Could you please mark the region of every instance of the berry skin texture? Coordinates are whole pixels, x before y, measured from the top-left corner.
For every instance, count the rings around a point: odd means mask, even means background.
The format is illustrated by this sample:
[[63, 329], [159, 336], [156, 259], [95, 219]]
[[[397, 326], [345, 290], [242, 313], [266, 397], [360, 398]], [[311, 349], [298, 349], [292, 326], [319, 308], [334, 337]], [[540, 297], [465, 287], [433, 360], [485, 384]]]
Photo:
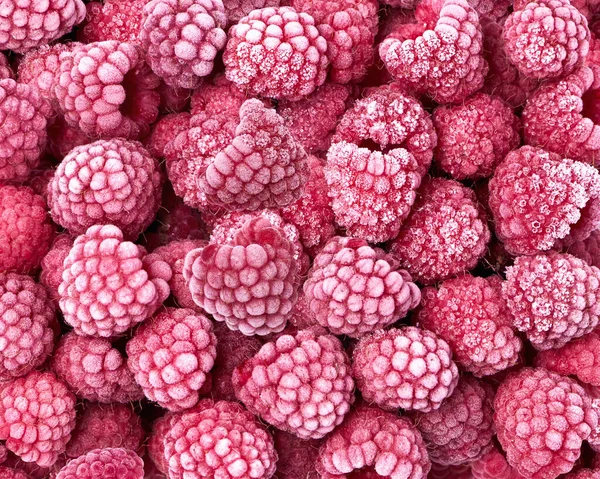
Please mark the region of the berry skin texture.
[[511, 61], [519, 70], [522, 74], [537, 78], [549, 78], [560, 77], [570, 73], [577, 67], [581, 65], [589, 50], [590, 33], [585, 17], [567, 0], [542, 0], [529, 2], [525, 5], [516, 7], [514, 12], [508, 16], [504, 25], [503, 37], [505, 42], [505, 51]]
[[419, 304], [421, 297], [419, 289], [412, 281], [408, 273], [398, 268], [397, 261], [380, 250], [372, 248], [362, 239], [355, 238], [333, 237], [316, 257], [303, 288], [310, 309], [319, 324], [337, 335], [346, 335], [356, 338], [385, 327], [402, 318]]
[[494, 401], [495, 419], [498, 440], [506, 452], [509, 464], [524, 476], [536, 479], [551, 479], [570, 471], [579, 457], [582, 443], [598, 425], [598, 415], [592, 408], [590, 399], [581, 387], [572, 380], [540, 368], [524, 368], [510, 375], [499, 387]]
[[320, 439], [330, 432], [343, 421], [344, 416], [348, 413], [354, 400], [354, 382], [351, 375], [350, 362], [340, 341], [332, 335], [319, 335], [308, 328], [293, 335], [283, 335], [275, 340], [265, 344], [255, 356], [238, 366], [233, 373], [232, 382], [237, 398], [245, 405], [248, 410], [277, 428], [295, 435], [302, 439]]
[[320, 449], [316, 465], [318, 471], [323, 479], [344, 479], [354, 477], [363, 477], [367, 478], [386, 477], [393, 479], [421, 479], [426, 477], [431, 465], [421, 434], [408, 419], [373, 407], [362, 406], [351, 412], [346, 419], [324, 442]]
[[237, 403], [225, 401], [214, 402], [210, 400], [203, 400], [193, 411], [174, 419], [164, 439], [165, 447], [165, 456], [168, 462], [170, 479], [231, 479], [243, 477], [251, 479], [268, 479], [275, 473], [277, 456], [271, 436], [253, 416]]
[[122, 448], [99, 448], [93, 450], [78, 458], [71, 461], [58, 472], [56, 479], [144, 479], [144, 462], [135, 452]]
[[39, 277], [39, 281], [45, 288], [48, 295], [58, 304], [60, 297], [58, 290], [60, 284], [62, 280], [63, 266], [64, 259], [66, 258], [73, 244], [73, 239], [67, 234], [61, 234], [56, 236], [51, 248], [41, 261], [41, 269]]
[[352, 372], [363, 398], [370, 403], [374, 403], [386, 410], [404, 409], [428, 412], [439, 408], [443, 401], [452, 394], [458, 382], [458, 369], [452, 358], [452, 352], [448, 344], [432, 332], [411, 326], [399, 329], [381, 330], [360, 339], [353, 353]]
[[307, 13], [299, 13], [291, 7], [265, 8], [252, 11], [229, 30], [227, 43], [223, 58], [227, 78], [240, 88], [246, 90], [251, 94], [277, 99], [297, 100], [312, 93], [316, 88], [325, 82], [329, 60], [327, 56], [327, 41], [318, 32], [314, 18]]
[[135, 139], [149, 132], [149, 125], [157, 119], [160, 96], [157, 90], [160, 84], [160, 80], [145, 63], [141, 47], [134, 43], [121, 43], [115, 40], [87, 44], [74, 48], [71, 53], [63, 53], [60, 57], [60, 68], [57, 73], [55, 94], [66, 121], [70, 126], [77, 126], [87, 135], [99, 138], [108, 138], [121, 137], [127, 139]]
[[161, 172], [158, 163], [140, 143], [116, 138], [112, 140], [101, 140], [77, 147], [68, 154], [59, 165], [48, 187], [48, 202], [53, 220], [65, 228], [73, 235], [80, 235], [93, 225], [112, 224], [120, 228], [127, 239], [135, 240], [152, 222], [160, 205], [162, 184]]
[[116, 40], [120, 42], [138, 42], [138, 37], [142, 20], [142, 10], [148, 0], [107, 0], [103, 2], [91, 2], [86, 5], [87, 12], [85, 20], [77, 30], [77, 39], [85, 44], [96, 42], [110, 40]]
[[590, 333], [598, 324], [600, 317], [600, 304], [597, 299], [600, 292], [600, 270], [571, 255], [552, 253], [548, 255], [540, 255], [529, 257], [523, 256], [516, 259], [513, 266], [506, 268], [506, 280], [502, 286], [502, 292], [507, 305], [514, 318], [514, 324], [517, 329], [526, 333], [527, 337], [537, 350], [558, 349], [571, 340]]
[[509, 465], [503, 453], [495, 445], [494, 448], [476, 460], [471, 463], [472, 479], [524, 479], [514, 468]]
[[168, 283], [172, 275], [171, 267], [156, 254], [146, 255], [143, 248], [124, 240], [122, 231], [114, 225], [96, 225], [89, 228], [86, 233], [76, 238], [73, 246], [64, 262], [63, 279], [59, 287], [60, 305], [66, 323], [73, 327], [77, 334], [108, 338], [118, 336], [150, 316], [159, 308], [170, 292]]

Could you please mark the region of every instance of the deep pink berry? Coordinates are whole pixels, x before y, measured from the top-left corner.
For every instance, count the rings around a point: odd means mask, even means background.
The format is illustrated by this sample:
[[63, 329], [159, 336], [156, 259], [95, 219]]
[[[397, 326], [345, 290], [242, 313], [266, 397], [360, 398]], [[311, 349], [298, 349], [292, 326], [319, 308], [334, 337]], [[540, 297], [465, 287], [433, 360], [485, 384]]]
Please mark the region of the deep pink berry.
[[[204, 113], [211, 117], [224, 114], [230, 116], [237, 117], [241, 106], [248, 97], [247, 92], [239, 88], [222, 74], [216, 74], [202, 83], [193, 93], [191, 100], [191, 112], [192, 116]], [[265, 106], [270, 105], [270, 101], [265, 100]]]
[[0, 466], [0, 479], [31, 479], [31, 476], [28, 475], [23, 471], [4, 466]]
[[150, 433], [147, 440], [147, 454], [159, 471], [164, 474], [168, 474], [168, 463], [164, 454], [165, 450], [164, 439], [171, 426], [171, 421], [174, 417], [178, 417], [182, 414], [169, 412], [153, 421]]
[[432, 462], [430, 472], [427, 476], [427, 479], [475, 479], [472, 473], [470, 464], [452, 465], [443, 465]]
[[591, 266], [600, 267], [600, 230], [593, 230], [589, 237], [584, 240], [574, 242], [566, 248], [566, 252], [583, 260]]
[[473, 479], [524, 479], [513, 467], [509, 465], [503, 452], [495, 446], [490, 451], [471, 463], [471, 470]]
[[167, 144], [175, 139], [177, 135], [189, 129], [191, 116], [188, 112], [166, 114], [162, 117], [153, 125], [151, 133], [145, 143], [146, 149], [156, 158], [160, 158], [164, 157], [164, 152]]
[[10, 64], [7, 58], [4, 54], [0, 52], [0, 79], [4, 79], [8, 78], [10, 79], [14, 78], [14, 74]]
[[274, 430], [274, 437], [275, 447], [278, 454], [277, 469], [277, 475], [278, 479], [313, 479], [318, 478], [315, 465], [321, 441], [317, 440], [303, 440], [292, 434], [277, 430]]
[[67, 463], [56, 476], [56, 479], [95, 479], [99, 478], [110, 479], [144, 479], [143, 461], [135, 452], [122, 448], [97, 448]]
[[297, 12], [306, 12], [314, 18], [317, 25], [322, 23], [328, 15], [349, 8], [353, 8], [359, 11], [374, 34], [377, 32], [378, 24], [378, 16], [379, 6], [377, 0], [288, 0], [288, 2]]
[[97, 1], [89, 2], [86, 6], [86, 16], [85, 20], [77, 30], [77, 39], [84, 43], [90, 43], [111, 40], [116, 40], [120, 42], [137, 42], [142, 18], [142, 11], [144, 6], [148, 0], [107, 0], [103, 2]]
[[73, 239], [67, 234], [61, 234], [56, 236], [49, 251], [43, 258], [41, 262], [41, 269], [39, 277], [39, 281], [45, 288], [49, 296], [58, 304], [60, 297], [58, 290], [59, 286], [62, 280], [63, 264], [64, 260], [67, 256], [73, 244]]
[[87, 144], [92, 140], [77, 126], [73, 126], [67, 123], [62, 115], [60, 114], [54, 117], [47, 130], [48, 136], [48, 151], [54, 158], [58, 160], [62, 159], [76, 147]]
[[564, 479], [600, 479], [600, 469], [580, 469], [576, 472], [573, 472], [564, 476]]

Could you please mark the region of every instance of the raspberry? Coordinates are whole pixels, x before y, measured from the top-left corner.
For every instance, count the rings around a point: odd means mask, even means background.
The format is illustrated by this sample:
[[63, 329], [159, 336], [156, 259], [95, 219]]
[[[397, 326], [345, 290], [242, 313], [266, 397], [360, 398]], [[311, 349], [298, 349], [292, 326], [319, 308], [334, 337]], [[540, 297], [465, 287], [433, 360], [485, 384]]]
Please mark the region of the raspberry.
[[188, 89], [184, 88], [172, 87], [166, 85], [164, 81], [161, 81], [158, 90], [160, 97], [160, 112], [164, 114], [182, 112], [188, 108], [192, 92]]
[[59, 378], [63, 380], [74, 393], [80, 398], [103, 403], [119, 402], [124, 403], [141, 399], [143, 394], [139, 386], [135, 382], [133, 374], [127, 367], [125, 360], [117, 349], [113, 348], [108, 340], [104, 339], [79, 336], [72, 332], [63, 335], [55, 350], [51, 365]]
[[87, 11], [86, 19], [77, 31], [77, 38], [84, 43], [90, 43], [111, 40], [116, 40], [120, 42], [138, 42], [138, 37], [142, 20], [142, 11], [144, 6], [149, 0], [106, 0], [103, 2], [96, 1], [88, 3], [86, 7]]
[[279, 457], [277, 463], [277, 475], [278, 479], [295, 479], [299, 478], [308, 479], [313, 479], [318, 478], [315, 466], [319, 448], [321, 441], [315, 440], [303, 440], [291, 434], [277, 430], [274, 433], [275, 447]]
[[269, 479], [275, 472], [277, 456], [271, 435], [247, 412], [237, 403], [222, 401], [203, 400], [193, 412], [185, 414], [173, 420], [171, 428], [165, 436], [165, 456], [169, 463], [169, 479], [199, 479], [209, 477], [228, 479], [244, 477]]
[[111, 479], [144, 479], [143, 461], [135, 452], [120, 448], [99, 448], [93, 450], [78, 458], [71, 461], [57, 473], [56, 479], [94, 479], [98, 478]]
[[143, 248], [124, 240], [122, 231], [114, 225], [96, 225], [89, 228], [86, 233], [76, 238], [73, 246], [64, 262], [63, 280], [59, 287], [60, 305], [65, 320], [78, 334], [102, 337], [112, 337], [120, 335], [136, 324], [151, 316], [169, 295], [168, 283], [172, 275], [169, 265], [160, 259], [158, 255], [146, 255]]
[[25, 53], [30, 50], [49, 43], [70, 32], [74, 26], [82, 22], [85, 17], [85, 4], [80, 0], [49, 0], [42, 2], [35, 0], [6, 0], [1, 16], [0, 39], [0, 50], [11, 50], [17, 53]]
[[418, 412], [411, 415], [427, 444], [430, 459], [441, 465], [458, 465], [472, 461], [489, 451], [494, 433], [493, 410], [492, 406], [493, 394], [491, 387], [469, 376], [464, 375], [460, 380], [454, 392], [447, 400], [443, 402], [440, 408], [426, 413]]
[[487, 64], [483, 57], [482, 34], [477, 13], [466, 0], [425, 0], [416, 11], [417, 22], [423, 26], [416, 26], [412, 35], [404, 35], [400, 32], [399, 38], [393, 33], [379, 45], [379, 54], [387, 69], [395, 79], [417, 92], [425, 92], [437, 103], [458, 103], [482, 87], [487, 70]]
[[71, 53], [63, 53], [60, 57], [60, 67], [57, 73], [55, 92], [59, 105], [65, 116], [65, 120], [72, 126], [77, 126], [85, 133], [90, 136], [106, 138], [121, 137], [129, 139], [135, 139], [149, 131], [149, 125], [157, 119], [160, 96], [156, 90], [160, 83], [159, 78], [151, 72], [149, 67], [145, 64], [141, 48], [135, 43], [121, 43], [115, 40], [87, 44], [74, 48]]
[[44, 199], [26, 187], [0, 186], [0, 236], [3, 240], [0, 249], [0, 271], [6, 272], [11, 271], [23, 273], [27, 273], [36, 269], [49, 249], [53, 238], [53, 227], [46, 212], [46, 205]]
[[362, 15], [371, 30], [373, 34], [377, 33], [378, 23], [378, 14], [379, 6], [377, 0], [287, 0], [296, 11], [301, 12], [305, 12], [314, 18], [317, 25], [322, 24], [327, 16], [333, 13], [349, 8], [357, 9]]
[[225, 6], [226, 15], [230, 25], [236, 23], [244, 17], [248, 15], [251, 11], [268, 7], [279, 7], [280, 4], [280, 0], [223, 0], [224, 8]]
[[317, 470], [324, 479], [341, 479], [353, 477], [375, 478], [380, 477], [418, 479], [425, 478], [431, 466], [421, 435], [409, 420], [391, 413], [384, 412], [377, 408], [362, 406], [350, 413], [342, 425], [329, 435], [321, 447], [316, 465]]
[[587, 54], [589, 49], [590, 34], [585, 17], [567, 0], [541, 0], [529, 2], [525, 5], [516, 7], [512, 14], [508, 16], [504, 25], [503, 37], [505, 42], [505, 51], [510, 60], [519, 70], [522, 74], [538, 78], [549, 78], [560, 77], [570, 73], [576, 68], [581, 65]]
[[229, 38], [223, 57], [227, 78], [239, 87], [253, 94], [278, 99], [299, 99], [311, 93], [319, 86], [325, 82], [328, 64], [327, 49], [327, 41], [318, 33], [314, 18], [307, 13], [299, 13], [291, 7], [270, 7], [252, 11], [229, 30], [228, 34]]
[[575, 242], [569, 246], [566, 252], [583, 260], [591, 266], [600, 267], [600, 230], [594, 230], [587, 239]]
[[60, 297], [57, 291], [62, 280], [63, 264], [64, 260], [67, 256], [73, 244], [73, 240], [67, 233], [56, 236], [51, 248], [41, 261], [41, 271], [39, 277], [39, 281], [45, 288], [49, 296], [58, 304]]
[[581, 469], [576, 472], [568, 474], [565, 476], [565, 479], [600, 479], [600, 469], [590, 470], [592, 469]]
[[494, 448], [476, 460], [471, 463], [472, 478], [476, 479], [524, 479], [514, 468], [509, 465], [503, 453], [494, 445]]
[[149, 137], [146, 141], [145, 146], [154, 158], [160, 158], [164, 157], [165, 149], [168, 143], [172, 141], [181, 133], [187, 131], [190, 127], [190, 123], [191, 115], [186, 112], [168, 114], [159, 119], [154, 125], [151, 133]]
[[112, 224], [120, 228], [126, 238], [134, 240], [152, 223], [160, 204], [162, 181], [158, 163], [140, 143], [117, 138], [112, 140], [101, 140], [75, 148], [61, 162], [48, 188], [48, 201], [53, 219], [73, 235], [81, 235], [92, 225]]
[[[240, 109], [247, 97], [246, 93], [226, 78], [224, 74], [216, 74], [215, 76], [202, 83], [199, 88], [195, 90], [191, 98], [191, 112], [192, 116], [204, 113], [211, 117], [222, 115], [237, 117]], [[265, 99], [265, 106], [269, 106], [270, 102]]]
[[147, 452], [149, 457], [160, 472], [164, 474], [168, 474], [168, 463], [164, 455], [165, 448], [164, 439], [171, 426], [171, 422], [172, 418], [177, 417], [177, 414], [169, 412], [153, 421], [152, 426], [152, 430], [147, 442]]
[[0, 466], [0, 479], [31, 479], [31, 477], [23, 472], [18, 470], [3, 466]]
[[485, 17], [494, 21], [500, 21], [507, 13], [509, 8], [514, 2], [510, 0], [468, 0], [469, 4], [476, 10], [481, 20], [484, 16]]
[[419, 304], [421, 297], [419, 289], [412, 281], [408, 273], [398, 268], [397, 261], [381, 250], [372, 248], [363, 239], [335, 237], [330, 240], [316, 257], [304, 286], [308, 304], [318, 323], [336, 334], [358, 338], [368, 333], [385, 327], [402, 318]]
[[4, 54], [0, 52], [0, 80], [3, 79], [9, 78], [10, 79], [14, 78], [14, 75], [9, 62], [5, 55]]
[[103, 405], [90, 403], [85, 405], [84, 411], [77, 419], [76, 426], [72, 433], [72, 438], [67, 446], [66, 455], [70, 458], [77, 458], [94, 449], [101, 448], [123, 448], [133, 451], [139, 451], [145, 436], [140, 417], [134, 411], [130, 405], [115, 404]]
[[397, 238], [391, 242], [391, 252], [399, 258], [401, 266], [406, 269], [413, 278], [424, 284], [429, 284], [461, 274], [475, 267], [479, 259], [484, 255], [490, 239], [490, 233], [484, 217], [477, 204], [474, 192], [470, 189], [453, 180], [435, 178], [426, 182], [420, 190], [420, 194], [412, 209], [412, 213], [404, 223]]
[[572, 380], [540, 368], [523, 368], [519, 372], [511, 374], [499, 387], [494, 402], [495, 414], [494, 418], [499, 441], [506, 453], [509, 464], [524, 476], [542, 479], [549, 479], [570, 471], [579, 456], [582, 443], [598, 425], [598, 415], [591, 407], [591, 401], [582, 388]]

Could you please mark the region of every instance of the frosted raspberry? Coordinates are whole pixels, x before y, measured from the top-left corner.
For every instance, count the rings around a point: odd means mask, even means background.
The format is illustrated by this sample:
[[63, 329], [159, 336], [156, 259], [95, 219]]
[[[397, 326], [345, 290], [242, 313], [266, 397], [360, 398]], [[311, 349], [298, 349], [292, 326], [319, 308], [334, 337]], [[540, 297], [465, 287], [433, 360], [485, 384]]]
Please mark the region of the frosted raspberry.
[[[246, 93], [226, 78], [224, 74], [218, 74], [203, 82], [193, 93], [191, 97], [191, 114], [194, 116], [204, 112], [210, 117], [223, 114], [230, 116], [237, 117], [241, 106], [248, 97]], [[265, 107], [270, 104], [270, 100], [265, 100]]]
[[246, 411], [237, 403], [222, 401], [205, 400], [200, 403], [201, 407], [174, 420], [171, 428], [165, 437], [165, 456], [169, 462], [169, 479], [199, 479], [209, 477], [218, 477], [224, 479], [230, 479], [242, 477], [268, 479], [275, 473], [277, 456], [271, 435]]
[[585, 17], [567, 0], [543, 0], [529, 2], [521, 8], [516, 7], [512, 14], [508, 16], [504, 25], [503, 37], [505, 42], [505, 51], [511, 61], [523, 74], [537, 78], [550, 78], [559, 77], [572, 72], [576, 67], [580, 66], [588, 53], [590, 34]]
[[600, 267], [600, 230], [594, 230], [588, 238], [584, 240], [575, 242], [569, 246], [566, 252], [583, 260], [591, 266]]
[[408, 326], [400, 329], [380, 330], [371, 335], [361, 338], [353, 353], [353, 363], [352, 372], [363, 398], [387, 410], [403, 409], [427, 412], [438, 409], [444, 400], [451, 395], [458, 382], [458, 370], [452, 358], [452, 352], [448, 344], [433, 333], [416, 327]]
[[513, 0], [468, 0], [469, 4], [476, 10], [480, 18], [486, 17], [488, 19], [495, 21], [502, 19], [508, 12], [509, 7], [513, 4]]
[[4, 466], [0, 466], [0, 479], [31, 479], [31, 477], [22, 471]]
[[70, 458], [77, 458], [94, 449], [101, 448], [123, 448], [133, 451], [139, 451], [145, 436], [140, 417], [135, 413], [131, 405], [114, 404], [102, 405], [90, 403], [85, 405], [83, 413], [77, 417], [77, 422], [70, 441], [67, 446], [66, 455]]
[[143, 248], [124, 240], [122, 231], [114, 225], [96, 225], [89, 228], [86, 233], [76, 238], [73, 246], [64, 262], [63, 280], [59, 287], [60, 305], [65, 320], [78, 334], [102, 337], [111, 337], [119, 335], [153, 314], [156, 310], [169, 295], [168, 283], [172, 275], [169, 265], [160, 259], [158, 255], [146, 255]]
[[314, 18], [317, 25], [323, 23], [326, 17], [336, 12], [349, 8], [357, 9], [362, 15], [372, 32], [376, 35], [378, 27], [378, 16], [379, 6], [377, 0], [287, 0], [290, 5], [298, 12], [305, 12]]
[[142, 21], [142, 11], [144, 6], [149, 0], [106, 0], [103, 2], [94, 1], [86, 4], [87, 14], [85, 20], [77, 31], [77, 38], [84, 43], [90, 43], [109, 40], [116, 40], [120, 42], [138, 42], [138, 37], [140, 28]]
[[381, 477], [415, 479], [425, 478], [431, 466], [421, 435], [408, 419], [371, 407], [359, 407], [348, 415], [344, 423], [329, 436], [320, 448], [316, 466], [323, 479], [343, 479], [355, 477], [374, 478]]
[[495, 445], [494, 448], [476, 460], [471, 463], [472, 478], [477, 479], [524, 479], [513, 467], [511, 467], [508, 463], [503, 453]]
[[49, 43], [70, 32], [75, 25], [81, 23], [85, 16], [85, 4], [80, 0], [48, 0], [41, 3], [37, 0], [7, 0], [0, 16], [1, 21], [0, 32], [0, 50], [11, 50], [17, 53], [25, 53], [30, 50]]
[[160, 97], [160, 112], [164, 114], [182, 112], [188, 109], [192, 92], [190, 89], [167, 86], [164, 81], [161, 80], [158, 90]]
[[164, 474], [168, 474], [168, 463], [164, 454], [165, 450], [164, 439], [171, 426], [171, 420], [175, 417], [180, 416], [180, 413], [173, 413], [169, 412], [153, 421], [151, 432], [147, 441], [147, 452], [149, 457], [160, 472]]
[[327, 41], [318, 33], [314, 18], [307, 13], [299, 13], [291, 7], [269, 8], [252, 11], [229, 30], [228, 34], [229, 38], [223, 57], [227, 78], [241, 88], [253, 94], [279, 99], [295, 100], [311, 93], [319, 86], [325, 82], [328, 64], [327, 49]]
[[143, 461], [135, 452], [121, 448], [97, 448], [71, 461], [56, 474], [56, 479], [95, 479], [99, 478], [110, 479], [144, 479]]
[[175, 139], [180, 133], [189, 130], [191, 115], [185, 111], [180, 113], [172, 113], [164, 116], [154, 124], [150, 135], [145, 144], [149, 152], [156, 158], [162, 158], [167, 144]]
[[335, 237], [330, 240], [316, 257], [304, 285], [304, 289], [310, 309], [315, 315], [318, 323], [336, 334], [341, 334], [356, 338], [385, 327], [402, 318], [419, 304], [421, 297], [418, 287], [414, 284], [406, 271], [399, 269], [396, 260], [379, 249], [371, 248], [364, 239]]
[[44, 286], [49, 296], [58, 304], [60, 297], [57, 291], [62, 280], [63, 264], [64, 260], [67, 256], [73, 244], [73, 240], [67, 233], [56, 236], [51, 248], [41, 261], [41, 270], [39, 278], [40, 283]]
[[87, 44], [76, 48], [70, 53], [63, 53], [60, 57], [60, 68], [57, 74], [55, 89], [55, 94], [66, 121], [73, 126], [77, 126], [85, 133], [91, 136], [106, 138], [121, 137], [129, 139], [135, 139], [149, 131], [149, 125], [157, 119], [160, 96], [156, 90], [160, 83], [159, 78], [151, 72], [149, 67], [145, 64], [141, 47], [133, 43], [123, 43], [113, 40]]
[[225, 6], [226, 15], [230, 25], [236, 23], [244, 17], [248, 15], [251, 11], [268, 7], [279, 7], [281, 0], [223, 0], [224, 8]]
[[570, 471], [579, 456], [582, 443], [598, 425], [598, 415], [591, 407], [591, 401], [582, 388], [572, 380], [540, 368], [524, 368], [508, 377], [499, 387], [494, 402], [495, 414], [494, 418], [499, 441], [506, 452], [509, 464], [524, 476], [542, 479], [549, 479]]
[[275, 429], [274, 434], [275, 447], [279, 457], [277, 463], [277, 475], [278, 479], [314, 479], [318, 477], [316, 472], [315, 465], [321, 441], [315, 440], [303, 440], [291, 434]]
[[109, 341], [105, 339], [79, 336], [72, 332], [63, 335], [53, 355], [52, 366], [58, 377], [63, 380], [78, 397], [92, 401], [107, 403], [115, 402], [124, 403], [141, 399], [144, 395], [135, 381], [133, 375], [126, 365], [126, 361], [118, 350], [112, 347]]
[[427, 0], [416, 9], [417, 22], [422, 24], [410, 35], [391, 35], [380, 44], [379, 53], [386, 67], [394, 78], [416, 92], [425, 92], [437, 103], [458, 103], [482, 87], [487, 70], [487, 64], [483, 57], [482, 33], [478, 15], [466, 0], [449, 0], [437, 1]]

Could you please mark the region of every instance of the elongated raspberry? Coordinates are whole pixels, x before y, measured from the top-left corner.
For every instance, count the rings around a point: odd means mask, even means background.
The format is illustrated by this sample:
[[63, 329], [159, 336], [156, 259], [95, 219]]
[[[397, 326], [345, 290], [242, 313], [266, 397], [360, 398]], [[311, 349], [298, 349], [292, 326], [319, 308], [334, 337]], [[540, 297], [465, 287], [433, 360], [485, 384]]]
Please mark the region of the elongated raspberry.
[[191, 115], [186, 112], [168, 114], [160, 118], [153, 126], [152, 131], [148, 139], [146, 140], [145, 145], [149, 152], [156, 158], [160, 158], [164, 157], [164, 152], [167, 144], [175, 139], [178, 134], [188, 130], [190, 126]]
[[31, 479], [31, 477], [24, 472], [19, 470], [3, 466], [0, 466], [0, 479]]
[[116, 40], [120, 42], [138, 42], [138, 37], [142, 20], [142, 11], [144, 6], [149, 0], [106, 0], [103, 2], [96, 1], [90, 2], [85, 6], [87, 11], [85, 20], [77, 30], [77, 36], [78, 40], [84, 43], [90, 43], [111, 40]]
[[95, 479], [99, 478], [112, 479], [144, 479], [143, 461], [135, 452], [122, 448], [97, 448], [71, 461], [59, 471], [55, 479]]
[[506, 453], [509, 464], [525, 477], [533, 477], [541, 479], [549, 479], [570, 471], [580, 454], [581, 444], [598, 425], [598, 415], [591, 407], [591, 401], [582, 388], [572, 380], [540, 368], [523, 368], [519, 372], [511, 374], [500, 386], [494, 400], [495, 415], [494, 417], [499, 441]]
[[471, 463], [471, 467], [472, 477], [475, 479], [524, 479], [513, 467], [509, 465], [504, 454], [495, 446], [490, 451]]
[[106, 138], [121, 137], [129, 139], [136, 139], [149, 131], [149, 125], [157, 119], [160, 96], [156, 90], [161, 82], [144, 62], [141, 47], [133, 43], [122, 43], [115, 40], [87, 44], [75, 48], [71, 53], [66, 52], [60, 55], [60, 68], [57, 73], [55, 94], [66, 121], [71, 125], [79, 127], [82, 131], [90, 136]]
[[45, 288], [49, 296], [58, 304], [60, 297], [58, 290], [60, 284], [62, 280], [63, 264], [64, 260], [67, 256], [73, 244], [73, 240], [68, 234], [61, 234], [56, 236], [51, 248], [41, 261], [41, 269], [39, 277], [39, 281]]
[[593, 230], [589, 237], [581, 241], [576, 241], [569, 245], [565, 252], [566, 252], [583, 260], [591, 266], [600, 267], [600, 230]]
[[310, 94], [319, 86], [325, 82], [328, 64], [327, 49], [327, 42], [318, 32], [315, 21], [308, 13], [288, 7], [270, 8], [253, 10], [228, 31], [229, 38], [223, 57], [227, 78], [241, 88], [253, 94], [278, 99], [287, 99], [294, 100]]
[[418, 288], [412, 281], [408, 273], [398, 268], [397, 261], [379, 249], [371, 248], [364, 239], [335, 237], [330, 240], [316, 257], [303, 288], [311, 311], [315, 314], [317, 322], [335, 334], [342, 334], [357, 338], [375, 330], [383, 328], [404, 317], [408, 312], [419, 304], [421, 296]]

